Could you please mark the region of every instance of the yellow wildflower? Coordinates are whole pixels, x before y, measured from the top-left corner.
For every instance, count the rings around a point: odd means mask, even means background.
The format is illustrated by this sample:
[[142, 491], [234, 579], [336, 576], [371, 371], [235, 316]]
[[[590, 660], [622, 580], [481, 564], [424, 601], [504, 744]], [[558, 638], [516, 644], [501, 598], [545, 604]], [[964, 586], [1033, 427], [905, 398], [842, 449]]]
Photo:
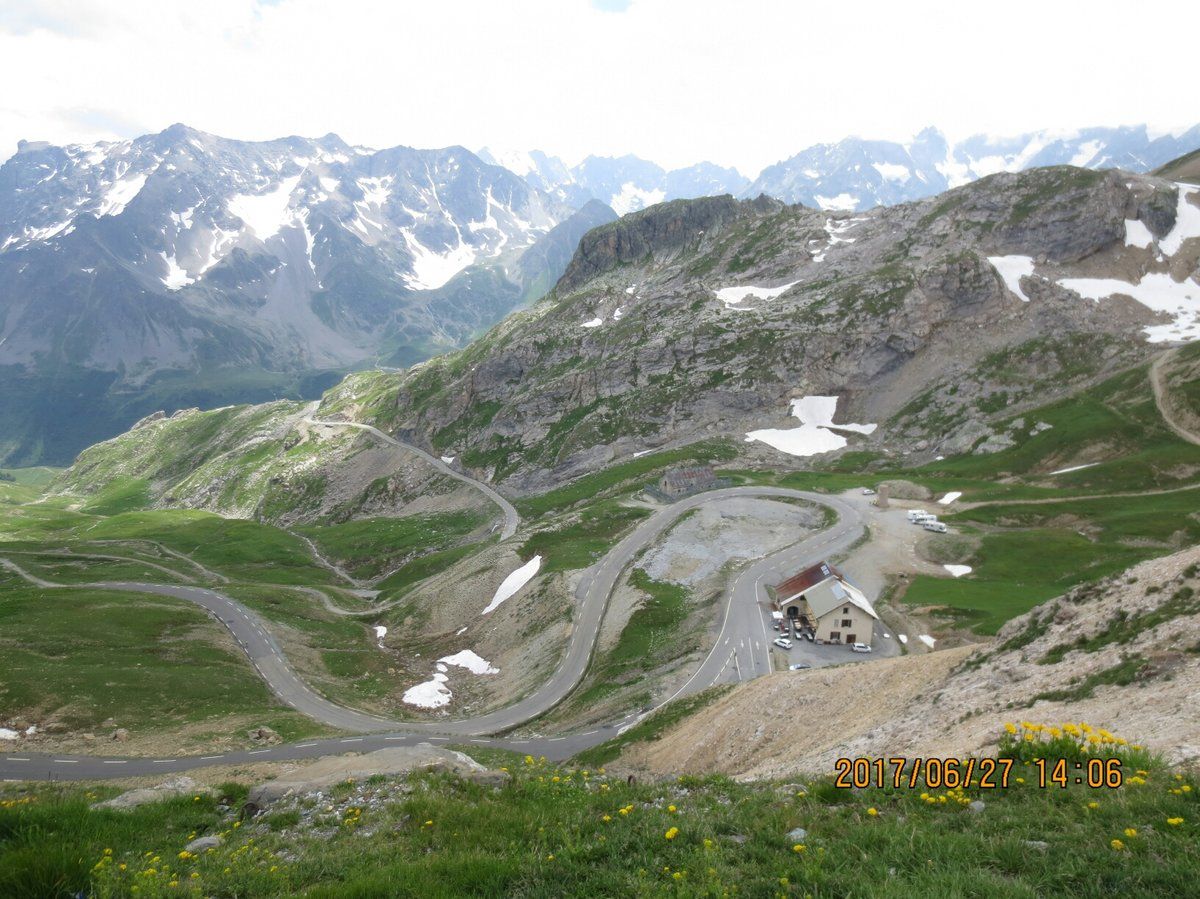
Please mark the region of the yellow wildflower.
[[873, 817], [878, 815], [877, 809], [873, 807], [867, 808], [867, 814]]
[[1177, 826], [1183, 823], [1185, 819], [1182, 817], [1171, 817], [1166, 819], [1166, 823], [1171, 826]]
[[798, 843], [794, 844], [792, 848], [794, 853], [802, 853], [806, 851], [806, 845]]
[[679, 829], [673, 826], [665, 832], [665, 839], [669, 841], [674, 840], [679, 833]]
[[1137, 836], [1137, 832], [1135, 828], [1130, 827], [1123, 830], [1126, 837], [1132, 838]]
[[1110, 840], [1111, 849], [1118, 851], [1125, 849], [1125, 844], [1119, 839], [1114, 839]]

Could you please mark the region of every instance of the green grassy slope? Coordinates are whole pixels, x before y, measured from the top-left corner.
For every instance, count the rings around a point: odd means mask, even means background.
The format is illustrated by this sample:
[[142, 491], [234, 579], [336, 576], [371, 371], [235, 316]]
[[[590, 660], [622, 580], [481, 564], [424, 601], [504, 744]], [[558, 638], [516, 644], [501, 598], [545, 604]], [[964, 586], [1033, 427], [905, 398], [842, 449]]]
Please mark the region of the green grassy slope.
[[[238, 818], [245, 787], [225, 784], [215, 797], [191, 795], [125, 812], [88, 810], [89, 801], [115, 793], [113, 788], [10, 787], [0, 795], [0, 892], [15, 898], [70, 896], [79, 891], [100, 897], [197, 895], [346, 897], [569, 896], [996, 896], [1189, 895], [1200, 863], [1200, 782], [1124, 749], [1126, 785], [1112, 790], [1036, 785], [1036, 769], [1024, 763], [1033, 752], [1055, 759], [1048, 751], [1017, 747], [1007, 789], [893, 788], [840, 789], [828, 776], [799, 777], [791, 783], [737, 783], [717, 776], [635, 785], [596, 769], [556, 767], [532, 758], [510, 757], [511, 781], [497, 789], [434, 773], [340, 785], [323, 797], [283, 802], [255, 819]], [[219, 833], [224, 844], [198, 857], [182, 851], [190, 838]]]

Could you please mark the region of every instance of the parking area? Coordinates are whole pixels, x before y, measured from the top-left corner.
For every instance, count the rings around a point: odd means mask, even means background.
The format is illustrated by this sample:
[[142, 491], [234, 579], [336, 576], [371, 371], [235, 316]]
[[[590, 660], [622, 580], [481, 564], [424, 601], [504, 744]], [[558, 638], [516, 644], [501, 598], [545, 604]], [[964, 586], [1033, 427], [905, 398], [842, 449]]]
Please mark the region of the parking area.
[[[901, 652], [899, 643], [881, 622], [876, 621], [874, 628], [871, 653], [853, 652], [848, 644], [819, 644], [790, 636], [792, 647], [786, 650], [772, 643], [770, 647], [776, 670], [785, 670], [792, 664], [806, 664], [812, 668], [849, 663], [869, 661], [873, 659], [898, 656]], [[772, 641], [781, 634], [771, 629], [770, 633]], [[765, 611], [768, 618], [771, 612]]]

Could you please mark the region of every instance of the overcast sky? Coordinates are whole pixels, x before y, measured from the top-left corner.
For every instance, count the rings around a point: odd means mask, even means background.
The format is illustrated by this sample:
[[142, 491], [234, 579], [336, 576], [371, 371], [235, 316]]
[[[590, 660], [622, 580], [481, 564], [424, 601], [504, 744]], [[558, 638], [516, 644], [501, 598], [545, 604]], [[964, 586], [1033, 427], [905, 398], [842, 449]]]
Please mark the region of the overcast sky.
[[74, 142], [137, 136], [179, 121], [223, 136], [251, 139], [336, 132], [351, 143], [373, 146], [540, 148], [574, 162], [586, 155], [638, 154], [672, 168], [706, 159], [750, 173], [814, 143], [850, 135], [903, 139], [932, 123], [953, 137], [1145, 122], [1157, 130], [1177, 130], [1200, 121], [1195, 64], [1200, 2], [995, 2], [744, 0], [388, 0], [0, 0], [0, 160], [11, 155], [19, 138]]

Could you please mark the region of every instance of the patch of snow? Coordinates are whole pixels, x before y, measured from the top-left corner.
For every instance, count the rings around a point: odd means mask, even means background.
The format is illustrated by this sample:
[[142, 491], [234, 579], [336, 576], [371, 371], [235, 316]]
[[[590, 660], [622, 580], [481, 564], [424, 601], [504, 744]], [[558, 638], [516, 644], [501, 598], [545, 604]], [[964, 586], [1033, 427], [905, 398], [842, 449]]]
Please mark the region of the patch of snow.
[[452, 456], [441, 456], [440, 458], [442, 462], [448, 465], [452, 464], [455, 460], [456, 457]]
[[1094, 140], [1080, 145], [1077, 151], [1068, 164], [1072, 166], [1082, 167], [1085, 166], [1094, 159], [1103, 146], [1100, 141]]
[[903, 644], [907, 644], [908, 638], [906, 634], [898, 634], [897, 639]]
[[1093, 467], [1100, 464], [1099, 462], [1093, 462], [1064, 468], [1050, 472], [1049, 475], [1059, 475], [1086, 469]]
[[911, 177], [911, 172], [907, 166], [889, 163], [872, 163], [872, 167], [886, 180], [901, 183], [906, 183]]
[[766, 300], [772, 299], [781, 295], [800, 282], [794, 281], [787, 284], [772, 288], [766, 288], [751, 286], [721, 288], [715, 291], [716, 297], [728, 306], [738, 304], [748, 297]]
[[973, 180], [969, 166], [960, 162], [953, 157], [952, 151], [948, 147], [946, 159], [935, 164], [936, 170], [947, 180], [948, 186], [952, 188], [964, 185]]
[[287, 221], [287, 212], [291, 195], [300, 179], [299, 175], [283, 180], [275, 189], [264, 194], [241, 194], [230, 197], [227, 203], [228, 211], [243, 221], [254, 233], [259, 240], [265, 241], [276, 234]]
[[427, 248], [418, 241], [410, 229], [400, 229], [412, 256], [412, 276], [407, 279], [409, 286], [418, 289], [435, 289], [441, 287], [463, 270], [475, 262], [476, 256], [474, 248], [463, 242], [460, 234], [458, 247], [439, 253]]
[[650, 454], [653, 450], [644, 450], [633, 453], [633, 458], [639, 458], [646, 455]]
[[1200, 188], [1183, 184], [1177, 184], [1178, 194], [1176, 220], [1171, 232], [1160, 241], [1160, 249], [1168, 256], [1173, 256], [1187, 239], [1200, 237], [1200, 208], [1190, 202], [1190, 198], [1200, 193]]
[[464, 626], [458, 630], [455, 635], [459, 636], [466, 632], [468, 628], [467, 626]]
[[446, 674], [439, 672], [435, 672], [430, 680], [417, 685], [406, 690], [402, 697], [402, 701], [408, 704], [427, 709], [439, 708], [448, 704], [452, 697], [452, 692], [444, 685], [448, 679]]
[[497, 589], [491, 601], [481, 614], [486, 615], [498, 607], [524, 587], [539, 571], [542, 561], [542, 556], [536, 555], [522, 566], [507, 576]]
[[95, 217], [114, 216], [119, 215], [129, 203], [139, 194], [147, 179], [147, 174], [141, 174], [116, 181], [109, 189], [94, 212]]
[[1149, 248], [1154, 241], [1154, 237], [1145, 224], [1139, 220], [1128, 218], [1125, 222], [1125, 245], [1145, 248]]
[[20, 735], [18, 731], [7, 728], [0, 728], [0, 740], [14, 740], [18, 739]]
[[923, 634], [918, 636], [918, 639], [923, 643], [930, 648], [933, 648], [936, 642], [935, 638], [933, 638], [929, 635]]
[[940, 504], [945, 505], [949, 505], [962, 496], [962, 491], [952, 491], [944, 495], [939, 501]]
[[614, 311], [613, 317], [613, 321], [616, 322], [620, 321], [624, 314], [622, 307], [617, 307]]
[[1074, 291], [1083, 297], [1097, 301], [1116, 295], [1127, 295], [1153, 311], [1171, 315], [1175, 318], [1172, 324], [1149, 326], [1143, 329], [1149, 342], [1162, 342], [1200, 338], [1200, 284], [1190, 280], [1176, 282], [1169, 273], [1148, 273], [1135, 284], [1111, 278], [1070, 278], [1059, 281], [1061, 286]]
[[387, 626], [377, 625], [373, 627], [373, 628], [377, 642], [381, 644], [388, 632]]
[[945, 564], [944, 567], [953, 577], [958, 578], [971, 573], [973, 570], [971, 566], [954, 564]]
[[858, 199], [850, 194], [844, 192], [832, 197], [826, 197], [819, 195], [813, 195], [820, 208], [827, 211], [855, 211], [858, 207]]
[[181, 212], [172, 212], [170, 215], [171, 220], [179, 227], [180, 231], [188, 231], [192, 226], [193, 215], [197, 206], [193, 206]]
[[471, 650], [463, 650], [455, 654], [440, 658], [439, 662], [464, 668], [478, 675], [487, 675], [499, 673], [500, 670]]
[[580, 326], [589, 329], [598, 327], [603, 324], [602, 318], [597, 317], [585, 322]]
[[631, 286], [630, 286], [625, 289], [625, 293], [631, 295], [635, 292], [636, 288], [636, 284]]
[[870, 435], [876, 428], [877, 424], [833, 424], [832, 420], [839, 397], [807, 396], [791, 401], [791, 414], [802, 422], [800, 427], [791, 429], [763, 429], [746, 433], [746, 442], [758, 441], [763, 442], [785, 453], [796, 456], [809, 456], [841, 449], [848, 444], [846, 438], [830, 429], [841, 430]]
[[320, 176], [318, 179], [321, 188], [328, 193], [332, 193], [336, 192], [340, 185], [340, 180], [336, 178], [325, 176]]
[[662, 202], [665, 198], [665, 193], [662, 189], [646, 190], [639, 188], [631, 182], [627, 182], [622, 185], [621, 190], [610, 198], [608, 205], [620, 216]]
[[989, 175], [1008, 170], [1008, 163], [1003, 156], [993, 155], [976, 160], [972, 159], [969, 163], [969, 168], [977, 177], [981, 178]]
[[167, 267], [167, 274], [160, 280], [168, 290], [175, 291], [190, 284], [195, 280], [179, 265], [174, 255], [169, 256], [164, 252], [160, 254]]
[[1025, 276], [1032, 276], [1034, 268], [1033, 260], [1030, 256], [1014, 255], [988, 257], [988, 261], [1002, 278], [1008, 290], [1025, 302], [1030, 302], [1030, 298], [1025, 294], [1020, 285], [1020, 279]]

